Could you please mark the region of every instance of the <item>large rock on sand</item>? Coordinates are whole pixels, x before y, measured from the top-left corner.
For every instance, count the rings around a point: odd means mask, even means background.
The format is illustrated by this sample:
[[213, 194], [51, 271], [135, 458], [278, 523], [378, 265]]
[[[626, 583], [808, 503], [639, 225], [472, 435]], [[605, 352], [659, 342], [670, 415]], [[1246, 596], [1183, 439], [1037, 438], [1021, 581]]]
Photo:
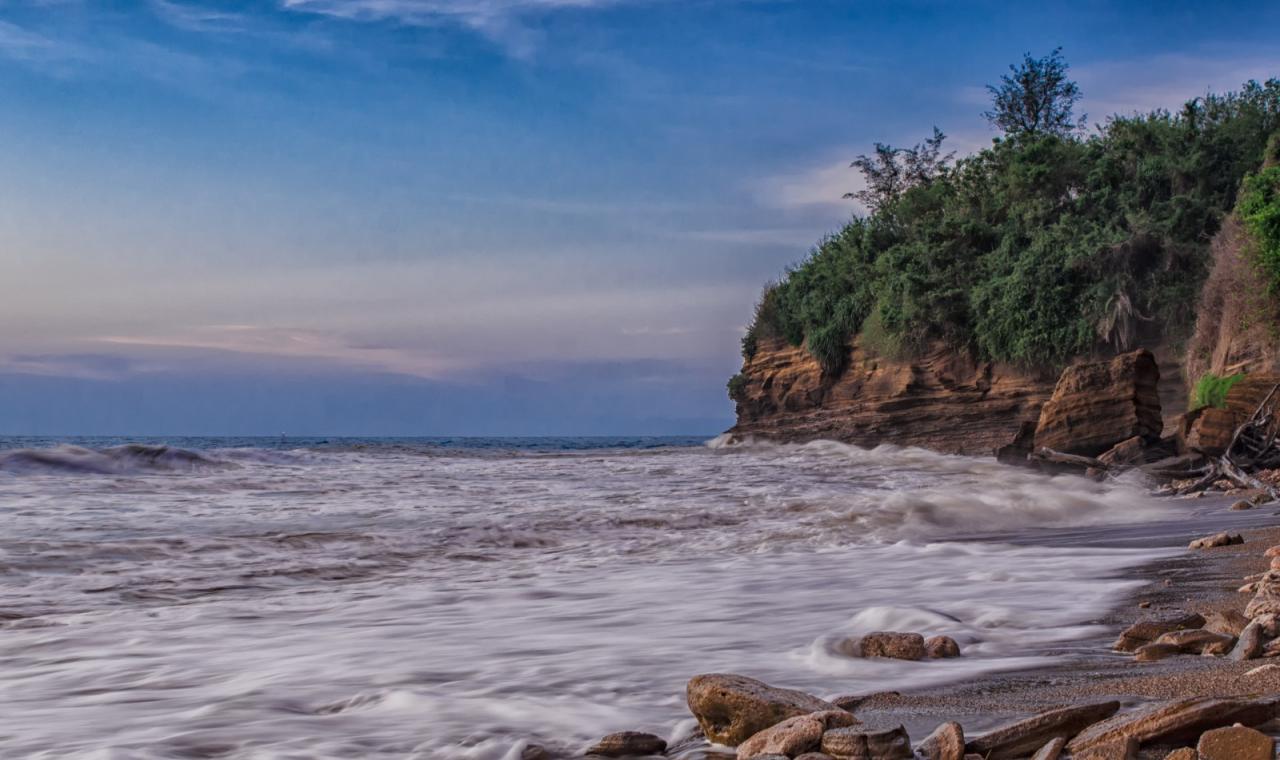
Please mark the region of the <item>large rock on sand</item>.
[[1035, 434], [1035, 446], [1083, 456], [1097, 456], [1134, 437], [1151, 444], [1159, 440], [1163, 425], [1158, 389], [1159, 371], [1155, 358], [1149, 351], [1139, 350], [1117, 356], [1108, 361], [1074, 365], [1064, 370], [1050, 399], [1042, 408]]
[[1115, 701], [1104, 702], [1060, 708], [1003, 726], [967, 743], [965, 750], [991, 760], [1025, 757], [1035, 752], [1052, 739], [1071, 737], [1090, 725], [1114, 715], [1119, 710], [1119, 703]]
[[822, 752], [838, 758], [847, 758], [851, 760], [913, 760], [913, 755], [909, 737], [904, 727], [900, 725], [894, 728], [878, 730], [862, 728], [840, 728], [827, 731], [823, 736], [821, 746]]
[[1206, 622], [1204, 617], [1196, 613], [1174, 612], [1142, 619], [1125, 629], [1114, 644], [1113, 649], [1119, 652], [1133, 652], [1145, 645], [1153, 642], [1166, 633], [1177, 630], [1201, 628]]
[[1208, 731], [1200, 737], [1197, 748], [1199, 760], [1272, 760], [1275, 755], [1275, 742], [1271, 737], [1254, 729], [1242, 726], [1231, 726]]
[[811, 695], [798, 691], [773, 687], [760, 681], [743, 676], [730, 674], [703, 674], [690, 679], [687, 689], [687, 704], [709, 740], [729, 746], [737, 746], [757, 733], [790, 718], [811, 713], [838, 710], [836, 706]]
[[667, 748], [667, 742], [656, 735], [640, 732], [626, 731], [607, 735], [587, 750], [585, 754], [589, 756], [616, 758], [639, 757], [664, 754]]
[[830, 729], [855, 726], [859, 721], [851, 714], [842, 710], [832, 710], [794, 717], [781, 722], [756, 734], [738, 746], [737, 759], [742, 760], [771, 755], [794, 757], [816, 750], [820, 745], [823, 734]]
[[1266, 723], [1276, 715], [1276, 704], [1270, 700], [1249, 700], [1206, 698], [1193, 698], [1163, 703], [1142, 711], [1123, 714], [1088, 727], [1068, 743], [1068, 750], [1073, 757], [1094, 747], [1113, 744], [1118, 740], [1133, 738], [1140, 744], [1193, 739], [1208, 730], [1238, 723], [1250, 726]]
[[965, 742], [963, 730], [960, 724], [953, 721], [949, 721], [938, 726], [916, 749], [916, 756], [921, 760], [964, 760], [965, 752]]
[[860, 641], [860, 652], [862, 657], [877, 657], [907, 660], [920, 660], [926, 655], [925, 638], [920, 633], [886, 632], [873, 632], [862, 637]]
[[803, 715], [787, 719], [760, 732], [738, 745], [737, 754], [738, 760], [749, 760], [760, 756], [773, 755], [781, 755], [791, 757], [816, 749], [820, 745], [825, 729], [822, 721], [810, 715]]

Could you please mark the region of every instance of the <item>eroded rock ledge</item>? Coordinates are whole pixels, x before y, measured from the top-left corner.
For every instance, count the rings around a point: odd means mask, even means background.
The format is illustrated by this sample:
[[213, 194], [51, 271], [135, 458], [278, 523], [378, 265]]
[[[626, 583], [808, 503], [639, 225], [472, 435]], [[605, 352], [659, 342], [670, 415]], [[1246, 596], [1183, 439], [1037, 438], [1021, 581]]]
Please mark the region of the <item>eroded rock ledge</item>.
[[[1040, 412], [1053, 397], [1060, 373], [1030, 370], [992, 362], [981, 362], [941, 345], [912, 361], [886, 359], [864, 349], [856, 336], [850, 345], [850, 361], [839, 378], [824, 374], [818, 362], [804, 349], [776, 340], [762, 342], [755, 356], [744, 364], [735, 396], [738, 422], [728, 433], [741, 438], [754, 437], [786, 442], [828, 439], [869, 447], [884, 443], [928, 448], [939, 452], [985, 456], [1020, 439], [1043, 438], [1050, 446], [1053, 429], [1037, 430], [1037, 421], [1045, 425]], [[1113, 359], [1085, 360], [1062, 375], [1081, 374], [1087, 402], [1081, 407], [1057, 404], [1057, 433], [1076, 437], [1090, 424], [1103, 420], [1114, 424], [1117, 399], [1113, 374], [1129, 382], [1137, 378], [1150, 387], [1126, 412], [1146, 438], [1156, 439], [1186, 411], [1186, 392], [1177, 358], [1157, 347], [1154, 355], [1137, 351]]]
[[946, 453], [990, 455], [996, 447], [1010, 442], [1023, 422], [1037, 420], [1041, 406], [1050, 398], [1057, 380], [1057, 373], [1036, 373], [988, 362], [979, 362], [942, 347], [910, 362], [889, 361], [864, 350], [855, 338], [848, 367], [838, 379], [826, 376], [807, 350], [776, 341], [762, 343], [756, 355], [743, 366], [744, 385], [737, 395], [737, 423], [729, 433], [791, 442], [826, 438], [868, 447], [884, 443], [923, 447]]

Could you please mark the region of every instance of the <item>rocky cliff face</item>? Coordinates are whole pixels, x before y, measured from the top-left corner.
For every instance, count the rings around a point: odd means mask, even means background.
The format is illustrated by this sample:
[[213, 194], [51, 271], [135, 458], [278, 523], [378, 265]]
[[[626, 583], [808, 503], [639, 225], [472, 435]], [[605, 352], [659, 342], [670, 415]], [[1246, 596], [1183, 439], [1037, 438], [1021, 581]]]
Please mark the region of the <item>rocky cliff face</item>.
[[1186, 367], [1187, 380], [1192, 383], [1207, 371], [1222, 377], [1237, 373], [1280, 372], [1280, 302], [1273, 295], [1266, 281], [1250, 261], [1252, 241], [1238, 220], [1231, 215], [1213, 241], [1211, 269], [1198, 305], [1196, 330], [1188, 348]]
[[[780, 340], [762, 342], [755, 356], [743, 365], [744, 383], [737, 393], [737, 423], [729, 433], [785, 441], [831, 439], [867, 447], [885, 443], [928, 448], [942, 452], [985, 456], [1013, 441], [1025, 422], [1033, 432], [1042, 406], [1052, 397], [1058, 378], [1057, 372], [1035, 372], [988, 362], [980, 362], [941, 346], [912, 361], [896, 361], [877, 356], [863, 348], [855, 336], [847, 369], [837, 378], [826, 376], [806, 349], [791, 346]], [[1166, 423], [1186, 410], [1187, 393], [1178, 360], [1167, 351], [1158, 350], [1160, 403]]]
[[829, 439], [867, 446], [889, 443], [930, 448], [941, 452], [986, 455], [1013, 439], [1023, 421], [1036, 421], [1040, 408], [1054, 390], [1057, 374], [1032, 373], [988, 362], [979, 362], [942, 347], [910, 362], [882, 359], [863, 349], [854, 338], [849, 365], [839, 378], [827, 377], [806, 350], [778, 341], [762, 342], [755, 356], [744, 364], [745, 384], [737, 394], [738, 422], [729, 433], [787, 441]]

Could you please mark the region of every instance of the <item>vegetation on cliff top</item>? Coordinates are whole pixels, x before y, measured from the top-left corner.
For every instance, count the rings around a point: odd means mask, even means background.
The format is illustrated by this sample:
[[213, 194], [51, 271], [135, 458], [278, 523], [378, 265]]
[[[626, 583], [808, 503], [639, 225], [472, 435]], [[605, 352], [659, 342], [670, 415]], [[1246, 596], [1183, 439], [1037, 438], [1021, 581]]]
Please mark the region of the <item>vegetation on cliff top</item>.
[[[1078, 355], [1101, 349], [1125, 350], [1151, 334], [1181, 340], [1192, 328], [1196, 298], [1207, 269], [1209, 243], [1235, 202], [1243, 179], [1261, 164], [1269, 135], [1280, 129], [1280, 80], [1246, 83], [1239, 92], [1198, 97], [1176, 111], [1112, 117], [1089, 133], [1071, 111], [1080, 95], [1057, 51], [1042, 59], [1028, 57], [992, 89], [994, 104], [987, 118], [1005, 133], [988, 148], [954, 162], [942, 149], [942, 132], [908, 150], [877, 144], [874, 153], [854, 161], [868, 182], [856, 196], [869, 211], [818, 243], [806, 259], [765, 290], [743, 343], [744, 357], [752, 357], [762, 337], [779, 337], [808, 349], [831, 375], [843, 371], [849, 338], [861, 332], [864, 344], [885, 355], [908, 356], [938, 342], [986, 358], [1036, 366], [1058, 366]], [[1246, 184], [1245, 193], [1258, 202], [1241, 211], [1258, 238], [1269, 241], [1263, 260], [1280, 280], [1280, 173], [1266, 169]]]

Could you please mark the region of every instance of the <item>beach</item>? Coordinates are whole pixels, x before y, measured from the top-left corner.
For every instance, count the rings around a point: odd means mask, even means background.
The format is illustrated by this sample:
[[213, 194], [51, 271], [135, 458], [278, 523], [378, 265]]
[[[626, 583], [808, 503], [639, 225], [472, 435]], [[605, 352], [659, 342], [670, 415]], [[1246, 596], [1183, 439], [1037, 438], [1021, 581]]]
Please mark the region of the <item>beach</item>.
[[[1270, 523], [1267, 508], [1234, 513], [1216, 499], [1159, 499], [1139, 483], [1044, 475], [980, 459], [889, 446], [870, 450], [830, 443], [730, 446], [689, 440], [435, 441], [212, 441], [122, 447], [113, 441], [12, 442], [0, 455], [0, 484], [10, 528], [3, 545], [6, 711], [0, 747], [16, 756], [149, 758], [202, 753], [221, 756], [505, 758], [534, 743], [569, 757], [611, 731], [644, 730], [678, 743], [696, 728], [683, 699], [686, 681], [702, 672], [738, 673], [823, 696], [896, 690], [903, 695], [859, 708], [901, 722], [920, 737], [942, 719], [958, 719], [970, 731], [1107, 688], [1153, 695], [1166, 677], [1224, 664], [1190, 657], [1139, 665], [1106, 649], [1118, 629], [1138, 616], [1138, 598], [1161, 610], [1187, 594], [1207, 600], [1244, 573], [1262, 539], [1227, 549], [1188, 554], [1189, 537]], [[952, 636], [964, 650], [958, 659], [919, 662], [850, 658], [844, 641], [879, 629]]]

